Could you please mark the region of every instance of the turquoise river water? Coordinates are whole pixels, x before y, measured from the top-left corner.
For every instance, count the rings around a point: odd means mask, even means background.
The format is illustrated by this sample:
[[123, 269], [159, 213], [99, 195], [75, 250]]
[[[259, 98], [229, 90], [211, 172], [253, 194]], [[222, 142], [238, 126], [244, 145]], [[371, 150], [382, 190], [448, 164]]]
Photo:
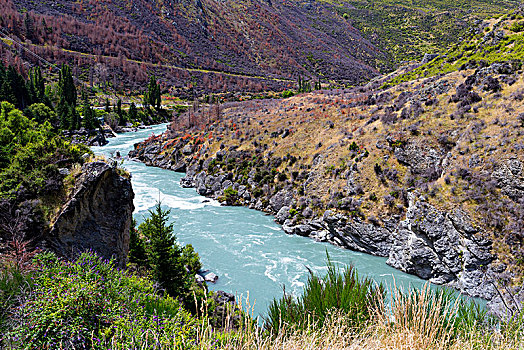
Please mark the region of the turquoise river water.
[[[208, 269], [220, 276], [216, 284], [209, 284], [209, 289], [222, 290], [233, 293], [246, 304], [247, 297], [254, 316], [264, 316], [271, 299], [283, 296], [283, 285], [287, 293], [300, 294], [308, 276], [307, 267], [318, 273], [325, 272], [326, 250], [336, 264], [353, 264], [361, 275], [368, 276], [389, 286], [395, 284], [404, 288], [421, 287], [426, 281], [387, 266], [386, 259], [343, 249], [329, 244], [316, 242], [308, 238], [286, 235], [272, 217], [261, 212], [242, 207], [232, 207], [222, 206], [217, 202], [198, 195], [194, 189], [181, 188], [179, 181], [185, 175], [175, 172], [147, 166], [139, 162], [124, 160], [122, 166], [132, 174], [132, 182], [135, 195], [135, 217], [139, 224], [159, 198], [164, 206], [171, 209], [171, 218], [178, 240], [182, 244], [192, 244], [200, 256], [205, 269]], [[166, 123], [146, 130], [122, 134], [109, 140], [109, 144], [103, 147], [93, 147], [94, 153], [112, 157], [118, 150], [122, 156], [127, 155], [135, 143], [142, 141], [153, 133], [157, 135], [166, 130]]]

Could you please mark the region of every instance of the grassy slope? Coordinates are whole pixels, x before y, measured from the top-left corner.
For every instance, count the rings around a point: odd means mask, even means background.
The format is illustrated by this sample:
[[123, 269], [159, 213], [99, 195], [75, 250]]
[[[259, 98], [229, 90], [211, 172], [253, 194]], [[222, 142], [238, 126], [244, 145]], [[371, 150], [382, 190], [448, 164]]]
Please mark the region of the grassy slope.
[[[521, 229], [522, 205], [504, 195], [491, 174], [513, 158], [524, 162], [521, 146], [524, 142], [523, 124], [517, 117], [524, 112], [522, 101], [524, 82], [519, 70], [508, 76], [493, 75], [502, 81], [511, 75], [516, 80], [510, 84], [501, 83], [502, 90], [496, 93], [484, 90], [481, 76], [473, 89], [483, 100], [469, 105], [470, 111], [462, 109], [459, 104], [451, 101], [459, 85], [475, 73], [474, 69], [455, 71], [438, 77], [413, 80], [384, 90], [380, 87], [384, 81], [378, 80], [364, 88], [317, 92], [299, 95], [285, 100], [255, 101], [224, 105], [220, 121], [213, 120], [202, 130], [194, 130], [191, 136], [200, 143], [203, 139], [209, 149], [206, 154], [211, 157], [224, 145], [250, 151], [262, 150], [261, 159], [269, 156], [284, 159], [276, 171], [285, 173], [299, 193], [303, 189], [309, 198], [317, 197], [321, 202], [312, 208], [320, 213], [329, 208], [339, 208], [342, 200], [349, 197], [360, 201], [360, 205], [346, 214], [362, 216], [371, 221], [383, 222], [393, 215], [404, 216], [407, 205], [407, 191], [418, 190], [437, 208], [449, 210], [459, 207], [469, 213], [477, 227], [496, 241], [494, 248], [501, 262], [507, 263], [517, 276], [514, 282], [518, 284], [524, 271], [522, 241], [517, 237]], [[414, 147], [424, 160], [418, 164], [408, 164], [397, 156], [397, 152]], [[348, 181], [349, 169], [355, 169], [354, 181], [362, 187], [362, 193], [348, 197]], [[441, 163], [437, 174], [433, 174], [425, 159], [432, 152], [436, 152]], [[290, 130], [290, 135], [282, 139], [284, 129]], [[207, 107], [202, 107], [202, 116], [208, 116]], [[293, 164], [289, 160], [292, 155], [299, 160]], [[407, 96], [403, 105], [400, 101], [402, 93]], [[280, 186], [276, 177], [274, 186]], [[295, 175], [305, 173], [305, 178]], [[521, 50], [512, 54], [522, 54]]]
[[324, 0], [335, 5], [341, 14], [347, 14], [348, 21], [376, 46], [386, 53], [386, 59], [377, 60], [376, 65], [385, 70], [390, 70], [402, 62], [420, 58], [425, 53], [432, 53], [442, 51], [462, 38], [468, 37], [475, 19], [489, 18], [494, 15], [506, 13], [510, 9], [515, 7], [520, 2], [503, 0], [499, 1], [451, 1], [447, 0], [413, 1], [385, 0], [378, 1], [360, 0], [339, 1], [335, 0]]
[[[397, 76], [388, 82], [389, 86], [419, 78], [433, 76], [458, 70], [473, 62], [483, 61], [488, 65], [495, 62], [515, 61], [524, 59], [524, 35], [521, 30], [516, 29], [522, 22], [522, 15], [517, 13], [484, 22], [479, 33], [474, 36], [469, 40], [454, 43], [449, 49], [441, 51], [441, 56], [432, 61], [413, 70]], [[499, 40], [493, 37], [498, 34], [504, 36]]]

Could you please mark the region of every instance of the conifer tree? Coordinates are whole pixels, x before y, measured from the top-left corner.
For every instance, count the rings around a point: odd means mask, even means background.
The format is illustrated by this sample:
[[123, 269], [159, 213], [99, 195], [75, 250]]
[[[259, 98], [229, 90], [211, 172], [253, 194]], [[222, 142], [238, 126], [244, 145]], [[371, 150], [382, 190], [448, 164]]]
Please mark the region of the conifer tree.
[[132, 120], [132, 122], [136, 120], [138, 116], [137, 114], [137, 110], [136, 105], [132, 102], [130, 105], [128, 113], [128, 117], [131, 122]]
[[144, 106], [146, 109], [150, 106], [155, 107], [153, 108], [160, 109], [161, 107], [161, 91], [160, 86], [157, 82], [156, 78], [153, 76], [151, 76], [150, 79], [148, 86], [147, 91], [144, 95]]
[[36, 103], [42, 103], [49, 104], [45, 95], [45, 85], [41, 70], [39, 66], [37, 66], [29, 72], [29, 79], [27, 83], [31, 101], [31, 104]]
[[87, 93], [83, 89], [82, 93], [83, 109], [82, 107], [83, 118], [82, 123], [84, 128], [88, 130], [92, 130], [96, 128], [97, 126], [96, 120], [95, 117], [94, 112], [89, 102]]
[[119, 120], [119, 125], [121, 126], [125, 126], [126, 124], [126, 120], [125, 115], [122, 109], [122, 103], [121, 99], [118, 99], [116, 107], [116, 112], [118, 116]]
[[149, 241], [146, 248], [148, 263], [155, 277], [170, 296], [186, 298], [188, 294], [191, 282], [190, 276], [187, 272], [183, 264], [182, 257], [182, 250], [176, 241], [172, 224], [167, 224], [170, 210], [164, 211], [161, 207], [161, 203], [157, 202], [154, 209], [149, 211], [150, 217], [145, 219], [138, 229]]
[[61, 127], [64, 129], [74, 130], [79, 128], [79, 123], [80, 119], [78, 114], [76, 111], [77, 91], [72, 76], [70, 67], [67, 65], [63, 65], [59, 74], [58, 90], [59, 102], [57, 107], [57, 111], [61, 121]]
[[136, 221], [133, 219], [132, 227], [130, 231], [129, 254], [129, 262], [141, 267], [147, 267], [147, 261], [146, 246], [144, 240], [140, 237], [139, 232], [136, 228]]

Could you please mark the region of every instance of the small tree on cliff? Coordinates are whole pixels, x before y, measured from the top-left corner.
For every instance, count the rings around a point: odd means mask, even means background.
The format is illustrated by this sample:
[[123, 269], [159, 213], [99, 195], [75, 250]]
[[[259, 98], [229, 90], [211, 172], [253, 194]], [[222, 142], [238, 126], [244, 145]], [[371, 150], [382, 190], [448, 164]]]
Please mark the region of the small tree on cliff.
[[191, 277], [184, 266], [182, 256], [182, 249], [177, 243], [172, 224], [168, 224], [169, 210], [164, 211], [161, 207], [161, 203], [157, 202], [154, 209], [149, 211], [150, 217], [145, 219], [143, 223], [139, 225], [138, 230], [148, 240], [146, 246], [147, 262], [154, 276], [169, 295], [175, 297], [187, 298], [191, 284]]

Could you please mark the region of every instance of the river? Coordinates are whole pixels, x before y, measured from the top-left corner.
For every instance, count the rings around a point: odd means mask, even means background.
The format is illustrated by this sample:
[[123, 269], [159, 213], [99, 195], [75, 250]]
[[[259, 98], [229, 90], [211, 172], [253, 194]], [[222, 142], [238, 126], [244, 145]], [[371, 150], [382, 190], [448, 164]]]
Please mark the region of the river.
[[[222, 206], [217, 202], [198, 195], [194, 189], [181, 188], [179, 181], [185, 175], [153, 167], [148, 167], [141, 163], [125, 159], [121, 165], [132, 174], [132, 182], [135, 195], [134, 203], [135, 207], [134, 218], [140, 223], [159, 199], [164, 207], [171, 209], [170, 218], [174, 226], [178, 241], [182, 244], [192, 244], [200, 256], [205, 269], [208, 269], [220, 276], [216, 284], [208, 284], [211, 290], [222, 290], [233, 293], [246, 304], [247, 296], [254, 317], [264, 315], [271, 300], [283, 296], [283, 285], [287, 293], [300, 294], [308, 276], [308, 268], [317, 273], [325, 272], [326, 251], [336, 264], [353, 264], [361, 276], [368, 276], [389, 286], [395, 284], [404, 288], [421, 287], [426, 281], [387, 266], [386, 259], [343, 249], [329, 244], [316, 242], [308, 238], [286, 235], [272, 217], [258, 211], [242, 207], [232, 207]], [[166, 130], [166, 124], [160, 124], [150, 129], [121, 134], [114, 138], [109, 139], [109, 144], [103, 147], [92, 147], [95, 153], [111, 158], [118, 150], [123, 157], [133, 148], [134, 143], [144, 140], [153, 133], [157, 135]]]

